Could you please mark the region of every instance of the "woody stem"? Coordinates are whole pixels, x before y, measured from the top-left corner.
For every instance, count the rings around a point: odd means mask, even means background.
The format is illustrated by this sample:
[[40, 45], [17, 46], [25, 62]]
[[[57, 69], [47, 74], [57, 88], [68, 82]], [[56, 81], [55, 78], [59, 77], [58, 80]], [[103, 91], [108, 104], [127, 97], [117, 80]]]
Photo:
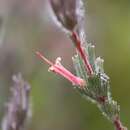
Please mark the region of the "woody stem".
[[121, 122], [119, 117], [117, 117], [114, 122], [114, 127], [115, 125], [116, 130], [127, 130], [127, 128], [123, 126]]

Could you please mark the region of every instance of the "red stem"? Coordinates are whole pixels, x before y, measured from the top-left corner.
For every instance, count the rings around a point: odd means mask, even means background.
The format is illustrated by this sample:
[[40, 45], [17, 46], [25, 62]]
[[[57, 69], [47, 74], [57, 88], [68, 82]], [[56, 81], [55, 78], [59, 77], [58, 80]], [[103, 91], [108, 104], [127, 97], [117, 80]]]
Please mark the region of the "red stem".
[[80, 39], [76, 33], [77, 32], [72, 32], [72, 39], [73, 39], [77, 49], [81, 56], [86, 66], [87, 72], [88, 70], [89, 75], [92, 75], [93, 73], [93, 71], [92, 67], [89, 62], [87, 54], [84, 54], [86, 53], [82, 50], [84, 49], [82, 48]]
[[127, 128], [123, 126], [121, 122], [119, 117], [116, 117], [115, 121], [114, 122], [114, 123], [116, 130], [127, 130]]

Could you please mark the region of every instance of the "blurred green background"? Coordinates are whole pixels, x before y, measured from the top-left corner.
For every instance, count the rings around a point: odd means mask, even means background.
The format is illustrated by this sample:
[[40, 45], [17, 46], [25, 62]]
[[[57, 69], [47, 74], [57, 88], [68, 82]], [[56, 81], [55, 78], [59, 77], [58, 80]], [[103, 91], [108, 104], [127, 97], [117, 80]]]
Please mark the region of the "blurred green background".
[[[66, 35], [57, 27], [53, 21], [50, 7], [47, 0], [0, 0], [0, 72], [0, 122], [4, 114], [5, 107], [4, 104], [8, 101], [8, 97], [10, 94], [9, 90], [12, 85], [11, 75], [21, 72], [24, 78], [29, 82], [32, 87], [31, 97], [32, 101], [33, 115], [29, 125], [29, 130], [112, 130], [114, 129], [111, 123], [105, 118], [101, 114], [95, 105], [85, 100], [73, 90], [72, 85], [67, 81], [61, 77], [47, 71], [48, 66], [36, 57], [35, 52], [37, 50], [43, 52], [46, 57], [53, 61], [59, 56], [62, 57], [64, 66], [72, 72], [75, 73], [71, 59], [71, 58], [75, 52], [74, 47]], [[105, 70], [111, 79], [111, 89], [113, 97], [121, 105], [121, 118], [124, 124], [130, 128], [130, 87], [130, 0], [85, 0], [86, 10], [86, 30], [88, 42], [92, 42], [96, 47], [96, 55], [105, 59]]]

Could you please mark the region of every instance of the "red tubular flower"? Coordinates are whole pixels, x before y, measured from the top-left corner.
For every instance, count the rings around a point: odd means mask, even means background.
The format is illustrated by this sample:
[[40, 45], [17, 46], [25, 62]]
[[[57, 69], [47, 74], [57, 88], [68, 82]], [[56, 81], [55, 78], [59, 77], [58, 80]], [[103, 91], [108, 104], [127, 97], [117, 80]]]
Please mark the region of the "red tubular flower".
[[61, 58], [59, 57], [57, 58], [55, 64], [50, 61], [43, 56], [40, 52], [36, 52], [37, 55], [43, 60], [51, 66], [50, 68], [49, 66], [49, 71], [51, 71], [58, 74], [62, 76], [71, 82], [73, 85], [80, 86], [80, 87], [82, 90], [85, 86], [85, 81], [82, 79], [74, 75], [69, 71], [65, 68], [64, 67], [61, 63], [60, 64]]

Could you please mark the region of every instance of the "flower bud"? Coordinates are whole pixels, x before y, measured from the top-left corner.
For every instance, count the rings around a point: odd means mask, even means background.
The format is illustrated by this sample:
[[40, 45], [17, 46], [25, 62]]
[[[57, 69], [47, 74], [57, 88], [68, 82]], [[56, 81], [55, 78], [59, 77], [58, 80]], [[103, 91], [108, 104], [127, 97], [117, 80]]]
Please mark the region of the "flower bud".
[[81, 4], [80, 3], [82, 2], [79, 3], [80, 0], [50, 0], [51, 5], [56, 17], [57, 17], [57, 19], [63, 27], [69, 31], [73, 31], [76, 26], [77, 26], [80, 12], [79, 13], [79, 8]]

